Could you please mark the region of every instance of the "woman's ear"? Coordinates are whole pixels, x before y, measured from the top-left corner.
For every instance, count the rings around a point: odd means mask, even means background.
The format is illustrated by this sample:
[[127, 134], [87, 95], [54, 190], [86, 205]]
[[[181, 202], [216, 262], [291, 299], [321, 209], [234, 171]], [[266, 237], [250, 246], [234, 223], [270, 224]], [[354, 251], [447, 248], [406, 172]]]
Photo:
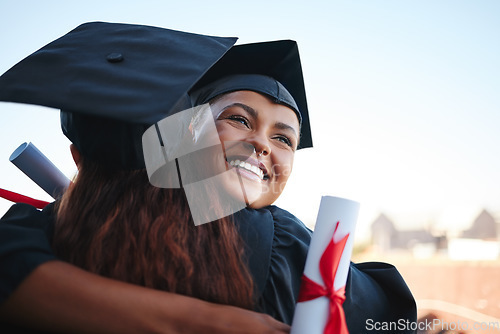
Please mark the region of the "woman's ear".
[[81, 154], [77, 147], [73, 144], [70, 145], [70, 150], [74, 161], [77, 167], [78, 169], [79, 167], [80, 160], [81, 158]]

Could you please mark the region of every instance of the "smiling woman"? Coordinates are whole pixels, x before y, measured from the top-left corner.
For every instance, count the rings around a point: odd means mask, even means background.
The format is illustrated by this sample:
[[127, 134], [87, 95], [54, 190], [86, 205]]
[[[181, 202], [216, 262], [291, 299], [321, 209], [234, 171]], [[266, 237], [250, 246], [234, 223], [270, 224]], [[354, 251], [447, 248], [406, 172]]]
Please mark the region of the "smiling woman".
[[[71, 152], [80, 171], [63, 197], [40, 212], [28, 205], [14, 205], [2, 219], [0, 226], [1, 277], [0, 292], [0, 319], [16, 324], [15, 329], [2, 323], [2, 332], [21, 332], [20, 326], [59, 332], [150, 332], [268, 332], [284, 333], [288, 326], [260, 313], [252, 312], [260, 298], [254, 295], [253, 280], [243, 256], [244, 245], [231, 217], [223, 217], [203, 226], [194, 226], [184, 189], [163, 189], [150, 185], [146, 171], [141, 139], [145, 130], [168, 113], [174, 114], [191, 105], [185, 98], [188, 90], [234, 43], [235, 39], [190, 34], [152, 27], [120, 24], [90, 23], [79, 27], [28, 57], [0, 78], [2, 100], [45, 105], [61, 109], [61, 124], [64, 134], [72, 141]], [[77, 52], [85, 65], [63, 60]], [[101, 276], [94, 276], [55, 260], [60, 259]], [[38, 79], [47, 77], [49, 71], [55, 82], [40, 85]], [[151, 299], [146, 288], [162, 290]], [[211, 209], [222, 204], [220, 200], [210, 198]], [[17, 256], [22, 256], [24, 265], [18, 266]], [[113, 53], [101, 55], [103, 50], [116, 49]], [[194, 318], [190, 315], [194, 309], [201, 317]], [[143, 59], [141, 63], [133, 62], [134, 58]], [[174, 55], [180, 60], [171, 64]], [[56, 273], [55, 280], [46, 281]]]
[[[0, 222], [0, 319], [13, 325], [48, 331], [90, 333], [288, 333], [297, 299], [311, 232], [293, 215], [272, 205], [285, 186], [292, 169], [295, 149], [312, 146], [307, 106], [297, 46], [292, 40], [232, 46], [235, 40], [188, 34], [150, 27], [116, 24], [93, 23], [82, 26], [36, 52], [0, 78], [0, 96], [3, 100], [39, 104], [60, 108], [63, 132], [72, 142], [71, 151], [80, 172], [63, 197], [41, 211], [24, 204], [15, 204]], [[204, 141], [210, 136], [216, 136], [224, 148], [219, 155], [204, 155], [209, 160], [193, 160], [194, 167], [203, 170], [212, 168], [211, 161], [222, 164], [223, 189], [250, 206], [201, 226], [193, 226], [193, 207], [187, 195], [193, 188], [195, 197], [206, 197], [208, 205], [201, 215], [220, 211], [227, 203], [210, 191], [200, 194], [199, 188], [183, 182], [181, 190], [151, 185], [142, 144], [143, 133], [151, 130], [157, 137], [157, 158], [167, 164], [169, 152], [160, 122], [189, 108], [208, 103], [212, 106], [215, 131], [209, 132], [195, 122], [170, 132], [188, 134], [188, 142]], [[396, 270], [390, 265], [351, 265], [344, 306], [349, 330], [354, 333], [363, 332], [364, 318], [378, 321], [400, 319], [415, 320], [415, 305], [411, 294]], [[102, 58], [102, 50], [112, 47], [124, 51], [122, 57]], [[183, 179], [184, 171], [176, 166], [168, 177]], [[76, 52], [82, 64], [71, 61]], [[140, 65], [126, 59], [143, 59]], [[55, 81], [39, 85], [41, 79]]]
[[[281, 194], [292, 170], [295, 151], [298, 145], [299, 121], [294, 111], [288, 107], [274, 102], [268, 97], [252, 91], [239, 91], [226, 94], [212, 103], [212, 108], [217, 115], [215, 123], [221, 142], [225, 145], [226, 159], [231, 167], [236, 168], [243, 184], [250, 207], [259, 208], [272, 204]], [[236, 142], [245, 142], [255, 147], [255, 155], [246, 158], [239, 156], [234, 148]], [[226, 188], [234, 187], [240, 183], [229, 179]]]

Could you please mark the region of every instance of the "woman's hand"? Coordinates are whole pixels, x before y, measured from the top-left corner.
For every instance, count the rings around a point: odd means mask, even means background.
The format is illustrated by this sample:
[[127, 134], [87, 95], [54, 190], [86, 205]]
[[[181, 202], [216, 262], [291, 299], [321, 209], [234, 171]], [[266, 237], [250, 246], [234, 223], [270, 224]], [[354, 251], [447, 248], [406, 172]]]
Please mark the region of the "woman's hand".
[[102, 277], [85, 271], [75, 266], [59, 261], [51, 261], [41, 265], [31, 273], [0, 307], [0, 319], [22, 326], [59, 333], [118, 333], [122, 334], [153, 333], [195, 333], [242, 334], [289, 333], [289, 326], [281, 323], [266, 315], [231, 306], [210, 303], [194, 298], [146, 288]]

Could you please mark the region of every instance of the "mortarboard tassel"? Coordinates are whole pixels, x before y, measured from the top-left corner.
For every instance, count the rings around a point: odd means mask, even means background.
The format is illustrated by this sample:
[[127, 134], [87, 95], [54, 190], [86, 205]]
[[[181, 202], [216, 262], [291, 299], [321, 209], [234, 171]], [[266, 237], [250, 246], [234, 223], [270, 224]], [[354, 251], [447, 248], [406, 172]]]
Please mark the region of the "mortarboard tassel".
[[1, 197], [7, 200], [17, 203], [23, 203], [31, 205], [37, 208], [38, 209], [43, 209], [47, 204], [48, 206], [49, 202], [39, 200], [26, 196], [10, 191], [0, 188], [0, 197]]

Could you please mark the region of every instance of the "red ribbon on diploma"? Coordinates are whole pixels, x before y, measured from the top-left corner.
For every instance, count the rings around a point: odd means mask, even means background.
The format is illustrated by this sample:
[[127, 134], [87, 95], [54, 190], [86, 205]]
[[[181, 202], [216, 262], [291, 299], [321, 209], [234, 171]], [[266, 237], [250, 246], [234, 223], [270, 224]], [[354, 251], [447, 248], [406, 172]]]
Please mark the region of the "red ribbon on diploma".
[[24, 203], [29, 204], [39, 209], [43, 209], [45, 206], [49, 204], [49, 202], [39, 200], [26, 196], [0, 188], [0, 197], [4, 198], [10, 201], [17, 203]]
[[334, 238], [340, 222], [337, 222], [332, 238], [321, 258], [319, 263], [320, 273], [324, 282], [325, 286], [322, 286], [304, 275], [302, 276], [300, 292], [299, 293], [298, 302], [303, 302], [325, 296], [329, 299], [330, 303], [329, 317], [324, 330], [324, 334], [349, 334], [342, 305], [345, 300], [345, 285], [337, 290], [334, 290], [334, 280], [345, 245], [350, 234], [346, 234], [339, 242], [335, 243]]

